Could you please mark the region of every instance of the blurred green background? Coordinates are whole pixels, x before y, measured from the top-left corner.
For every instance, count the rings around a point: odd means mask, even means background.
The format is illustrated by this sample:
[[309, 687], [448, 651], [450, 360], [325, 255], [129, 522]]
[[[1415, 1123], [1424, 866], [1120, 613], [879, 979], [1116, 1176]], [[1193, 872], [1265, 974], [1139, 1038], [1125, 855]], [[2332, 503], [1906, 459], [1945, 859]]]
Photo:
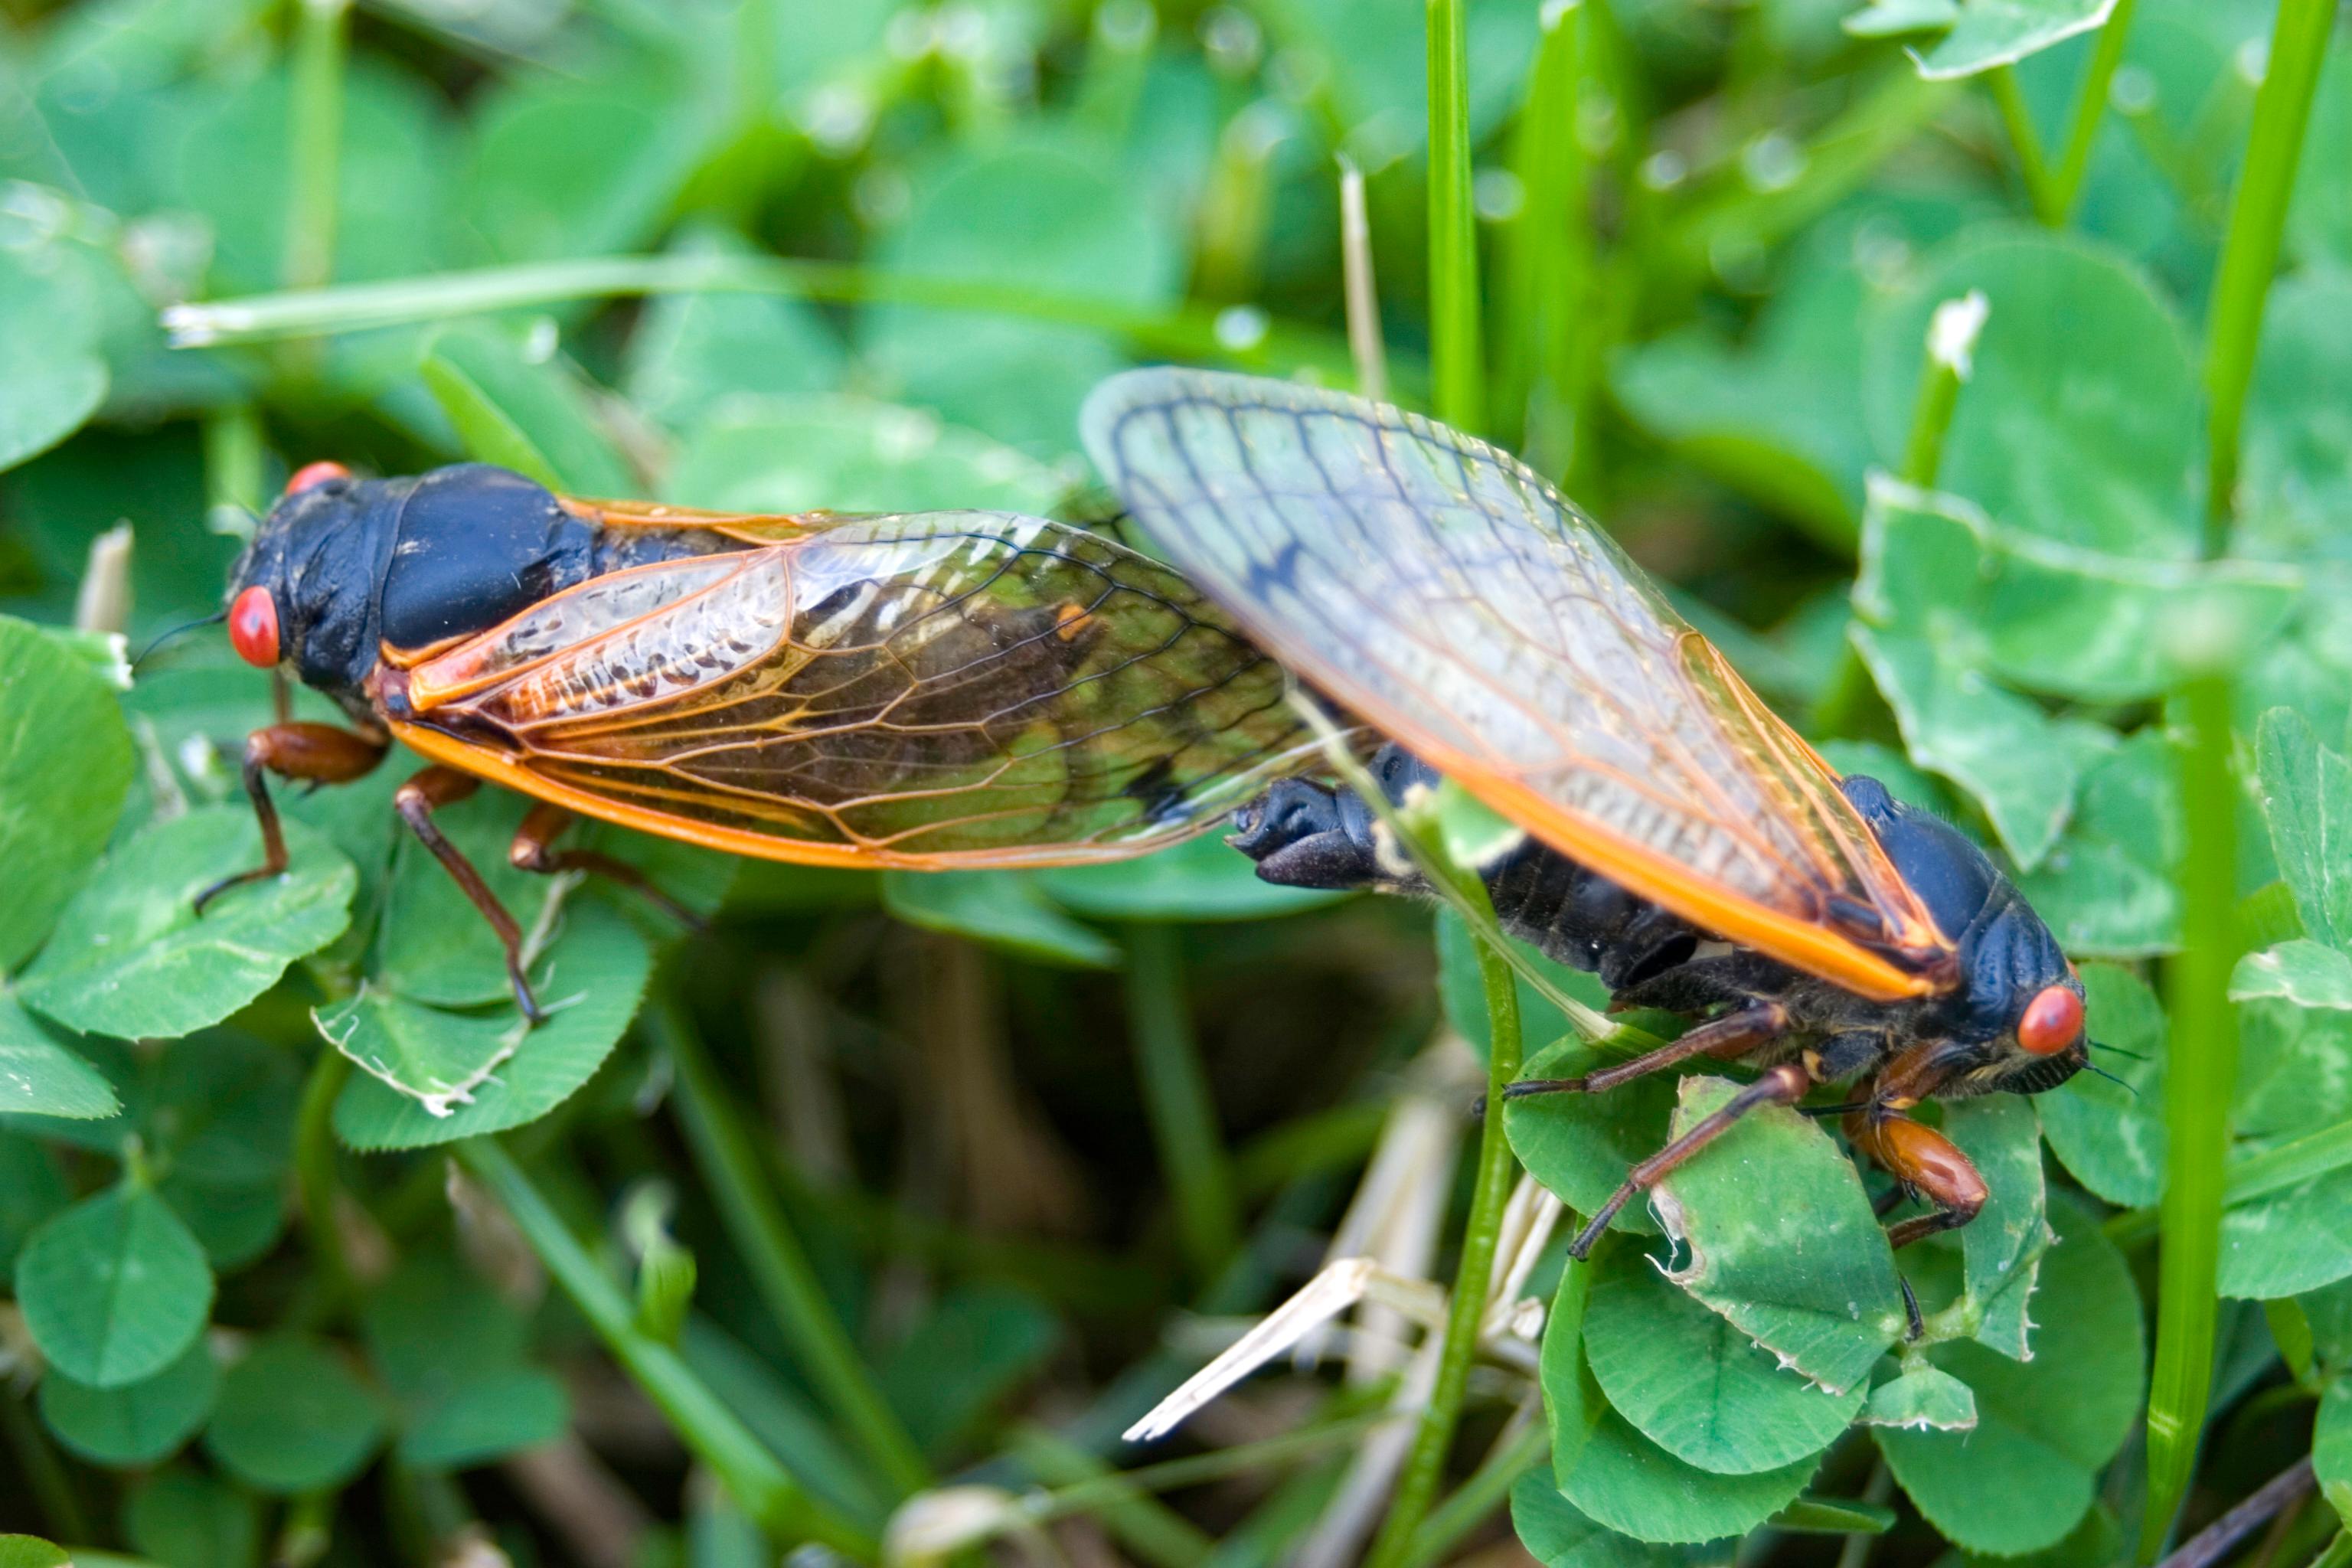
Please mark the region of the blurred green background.
[[[717, 930], [685, 944], [590, 903], [561, 951], [594, 955], [593, 1005], [513, 1059], [526, 1101], [442, 1126], [364, 1077], [328, 1077], [310, 1012], [366, 980], [435, 1027], [475, 1029], [497, 971], [429, 865], [394, 847], [384, 805], [404, 768], [293, 808], [317, 834], [312, 878], [287, 892], [277, 968], [191, 984], [173, 1017], [104, 1011], [60, 973], [183, 868], [142, 845], [90, 873], [111, 837], [241, 812], [234, 760], [268, 691], [215, 631], [172, 646], [121, 701], [113, 758], [47, 773], [0, 743], [0, 852], [33, 868], [38, 841], [88, 842], [0, 924], [9, 1049], [93, 1062], [100, 1098], [0, 1129], [0, 1259], [40, 1229], [159, 1194], [184, 1237], [178, 1351], [102, 1400], [53, 1369], [55, 1327], [1, 1319], [0, 1522], [179, 1565], [276, 1561], [694, 1563], [774, 1561], [675, 1413], [667, 1423], [551, 1290], [546, 1229], [519, 1238], [495, 1166], [457, 1167], [432, 1146], [518, 1128], [505, 1141], [594, 1267], [681, 1313], [672, 1251], [694, 1255], [695, 1313], [681, 1354], [760, 1444], [870, 1539], [913, 1485], [842, 1394], [843, 1365], [918, 1452], [910, 1473], [1066, 1489], [1046, 1542], [976, 1548], [997, 1562], [1342, 1563], [1377, 1522], [1341, 1487], [1379, 1383], [1270, 1377], [1163, 1452], [1223, 1455], [1236, 1476], [1167, 1478], [1168, 1505], [1085, 1487], [1128, 1462], [1115, 1434], [1252, 1316], [1314, 1270], [1363, 1173], [1414, 1116], [1423, 1206], [1381, 1244], [1442, 1280], [1466, 1175], [1459, 1051], [1424, 1049], [1442, 1019], [1483, 1041], [1467, 937], [1400, 903], [1331, 903], [1261, 889], [1213, 839], [1144, 868], [927, 880], [730, 867], [640, 844]], [[2247, 943], [2311, 964], [2248, 1001], [2237, 1152], [2254, 1156], [2352, 1120], [2351, 925], [2315, 845], [2352, 830], [2352, 67], [2340, 22], [2328, 38], [2244, 404], [2215, 485], [2211, 300], [2277, 7], [2264, 0], [1476, 0], [1465, 7], [1484, 435], [1527, 452], [1652, 570], [1762, 693], [1841, 765], [1936, 805], [2004, 856], [2067, 948], [2092, 966], [2108, 1038], [2150, 1054], [2122, 1088], [2086, 1080], [2044, 1099], [2054, 1213], [2068, 1237], [2035, 1316], [2090, 1324], [2035, 1363], [1958, 1363], [2009, 1437], [2034, 1437], [2054, 1410], [2097, 1428], [2048, 1452], [1938, 1434], [1824, 1430], [1816, 1471], [1758, 1489], [1671, 1462], [1522, 1504], [1503, 1491], [1540, 1451], [1481, 1384], [1459, 1446], [1444, 1538], [1424, 1559], [1667, 1568], [1671, 1563], [1923, 1563], [2032, 1551], [2039, 1564], [2105, 1568], [2143, 1502], [2137, 1437], [2104, 1413], [2137, 1406], [2142, 1325], [2122, 1279], [2153, 1280], [2165, 1023], [2147, 983], [2183, 942], [2177, 671], [2158, 634], [2217, 581], [2254, 628], [2235, 672]], [[215, 610], [251, 521], [299, 464], [331, 458], [381, 475], [481, 458], [580, 492], [729, 508], [1110, 510], [1077, 451], [1076, 411], [1114, 370], [1171, 359], [1357, 385], [1369, 373], [1343, 302], [1342, 169], [1360, 170], [1387, 383], [1402, 402], [1433, 400], [1423, 7], [1417, 0], [7, 0], [0, 9], [0, 614], [132, 639]], [[2217, 1411], [2188, 1521], [2204, 1522], [2306, 1450], [2323, 1388], [2326, 1477], [2352, 1485], [2345, 1159], [2231, 1212]], [[755, 1152], [745, 1157], [811, 1257], [793, 1276], [847, 1325], [839, 1357], [779, 1310], [746, 1203], [694, 1105], [731, 1105]], [[1980, 290], [1990, 310], [1925, 473], [1916, 469], [1924, 342], [1931, 311]], [[476, 858], [494, 864], [519, 806], [483, 800], [455, 815]], [[2315, 1502], [2267, 1548], [2285, 1564], [2318, 1552], [2333, 1529]], [[348, 932], [291, 933], [297, 897], [355, 910]], [[0, 742], [33, 732], [30, 676], [0, 689]], [[293, 1229], [299, 1186], [341, 1215], [336, 1246]], [[1549, 1185], [1572, 1189], [1534, 1141], [1517, 1152]]]

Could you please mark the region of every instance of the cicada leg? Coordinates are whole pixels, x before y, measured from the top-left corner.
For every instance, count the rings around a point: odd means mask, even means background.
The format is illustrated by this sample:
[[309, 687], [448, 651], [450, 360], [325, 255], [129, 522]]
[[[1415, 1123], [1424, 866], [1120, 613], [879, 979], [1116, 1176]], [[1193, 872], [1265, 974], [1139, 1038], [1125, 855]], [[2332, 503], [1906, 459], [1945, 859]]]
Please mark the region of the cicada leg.
[[481, 781], [461, 771], [436, 764], [420, 771], [401, 785], [394, 797], [395, 809], [426, 849], [436, 858], [495, 931], [504, 949], [508, 973], [519, 1008], [533, 1025], [545, 1020], [525, 973], [522, 934], [516, 921], [464, 855], [447, 840], [432, 819], [434, 811], [467, 798], [478, 789]]
[[1888, 1229], [1890, 1246], [1899, 1248], [1932, 1234], [1966, 1226], [1979, 1213], [1990, 1194], [1983, 1178], [1962, 1152], [1940, 1133], [1885, 1105], [1874, 1105], [1847, 1114], [1843, 1126], [1850, 1142], [1894, 1176], [1903, 1189], [1934, 1205], [1931, 1212], [1902, 1220]]
[[1597, 1093], [1702, 1055], [1731, 1059], [1785, 1032], [1790, 1022], [1786, 1008], [1777, 1002], [1758, 1001], [1689, 1029], [1676, 1040], [1631, 1060], [1572, 1079], [1522, 1079], [1506, 1086], [1502, 1095], [1507, 1100], [1560, 1092]]
[[574, 814], [551, 803], [541, 803], [532, 808], [516, 832], [509, 848], [510, 862], [520, 869], [547, 876], [574, 869], [599, 875], [634, 889], [692, 931], [701, 931], [707, 924], [700, 917], [664, 892], [638, 867], [598, 851], [583, 849], [556, 850], [551, 843], [577, 820]]
[[1727, 1131], [1749, 1111], [1768, 1104], [1794, 1105], [1811, 1089], [1811, 1079], [1802, 1065], [1792, 1062], [1776, 1066], [1737, 1091], [1724, 1105], [1701, 1119], [1659, 1152], [1633, 1168], [1624, 1183], [1595, 1212], [1588, 1225], [1568, 1247], [1571, 1258], [1584, 1259], [1616, 1215], [1637, 1194], [1644, 1192]]
[[[1983, 1178], [1963, 1152], [1941, 1134], [1879, 1101], [1849, 1112], [1843, 1124], [1850, 1142], [1892, 1174], [1897, 1184], [1874, 1209], [1882, 1217], [1907, 1194], [1919, 1196], [1935, 1205], [1931, 1212], [1907, 1218], [1887, 1228], [1889, 1246], [1897, 1249], [1932, 1234], [1966, 1226], [1979, 1213], [1989, 1195]], [[1925, 1335], [1924, 1319], [1909, 1279], [1900, 1280], [1912, 1341]]]
[[260, 827], [264, 854], [262, 866], [218, 880], [198, 893], [193, 903], [197, 913], [220, 894], [235, 887], [281, 874], [289, 864], [279, 819], [268, 786], [268, 774], [315, 784], [344, 784], [364, 776], [381, 763], [390, 744], [386, 739], [323, 723], [284, 721], [255, 731], [247, 737], [242, 778]]

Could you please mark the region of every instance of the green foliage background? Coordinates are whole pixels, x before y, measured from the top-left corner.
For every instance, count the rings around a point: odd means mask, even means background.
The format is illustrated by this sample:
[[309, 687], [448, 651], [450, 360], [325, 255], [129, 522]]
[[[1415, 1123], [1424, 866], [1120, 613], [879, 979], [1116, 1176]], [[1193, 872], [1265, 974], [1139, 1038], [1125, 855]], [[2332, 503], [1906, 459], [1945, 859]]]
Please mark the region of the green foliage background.
[[[1768, 1113], [1628, 1213], [1589, 1267], [1540, 1247], [1513, 1290], [1549, 1306], [1488, 1335], [1452, 1443], [1424, 1443], [1437, 1492], [1378, 1536], [1376, 1561], [1610, 1565], [2021, 1557], [2058, 1568], [2149, 1560], [2308, 1455], [2315, 1475], [2255, 1549], [2266, 1564], [2352, 1556], [2352, 39], [2315, 0], [1591, 0], [1460, 6], [1467, 97], [1430, 114], [1424, 29], [1458, 8], [1403, 0], [835, 0], [12, 1], [0, 44], [0, 1270], [1, 1526], [70, 1542], [78, 1563], [426, 1562], [468, 1542], [514, 1560], [751, 1564], [798, 1545], [855, 1562], [1053, 1551], [1152, 1564], [1352, 1561], [1383, 1517], [1348, 1500], [1394, 1378], [1267, 1374], [1159, 1451], [1117, 1435], [1205, 1357], [1201, 1326], [1261, 1315], [1314, 1268], [1370, 1157], [1466, 1101], [1436, 1027], [1495, 1049], [1473, 932], [1451, 916], [1266, 889], [1213, 839], [1128, 868], [926, 879], [753, 867], [614, 832], [597, 836], [715, 922], [688, 942], [629, 897], [509, 871], [518, 801], [469, 801], [449, 828], [531, 931], [549, 1026], [515, 1026], [494, 942], [387, 809], [404, 768], [289, 803], [293, 871], [192, 919], [189, 894], [257, 853], [236, 765], [270, 697], [212, 631], [128, 675], [123, 646], [215, 608], [239, 536], [296, 464], [328, 456], [383, 474], [478, 457], [572, 489], [723, 508], [1104, 510], [1075, 445], [1078, 401], [1120, 365], [1176, 358], [1351, 384], [1338, 170], [1360, 169], [1389, 384], [1557, 474], [1832, 760], [1949, 815], [1998, 852], [2081, 963], [2107, 1076], [1943, 1113], [1995, 1189], [1975, 1226], [1895, 1259], [1831, 1124]], [[1578, 1213], [1725, 1088], [1702, 1076], [1511, 1107], [1513, 1158]], [[1438, 1236], [1391, 1257], [1437, 1281], [1501, 1216], [1450, 1178], [1451, 1142], [1418, 1179]], [[1589, 981], [1540, 970], [1518, 994], [1531, 1074], [1593, 1058], [1550, 990], [1597, 1004]], [[1931, 318], [1975, 296], [1983, 322], [1963, 353], [1927, 356]], [[1919, 1295], [1929, 1332], [1906, 1342], [1898, 1276]]]

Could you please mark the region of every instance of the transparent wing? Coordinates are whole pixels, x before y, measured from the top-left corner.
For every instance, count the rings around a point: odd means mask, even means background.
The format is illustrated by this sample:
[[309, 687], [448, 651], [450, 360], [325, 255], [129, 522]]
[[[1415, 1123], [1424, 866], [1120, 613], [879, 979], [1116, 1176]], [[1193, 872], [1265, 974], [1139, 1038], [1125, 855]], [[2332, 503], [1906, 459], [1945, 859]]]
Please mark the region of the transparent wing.
[[774, 858], [905, 866], [1040, 864], [1138, 854], [1203, 829], [1276, 773], [1311, 767], [1318, 755], [1285, 702], [1286, 676], [1170, 569], [1093, 534], [1035, 518], [970, 512], [836, 519], [802, 540], [636, 567], [587, 582], [405, 673], [404, 701], [386, 704], [412, 744], [500, 782], [612, 820]]
[[1709, 929], [1876, 996], [1922, 994], [1950, 947], [1837, 788], [1835, 773], [1754, 696], [1598, 527], [1516, 458], [1418, 416], [1343, 395], [1255, 378], [1166, 368], [1121, 374], [1096, 391], [1083, 416], [1088, 450], [1143, 526], [1171, 558], [1265, 647], [1312, 683], [1570, 857]]

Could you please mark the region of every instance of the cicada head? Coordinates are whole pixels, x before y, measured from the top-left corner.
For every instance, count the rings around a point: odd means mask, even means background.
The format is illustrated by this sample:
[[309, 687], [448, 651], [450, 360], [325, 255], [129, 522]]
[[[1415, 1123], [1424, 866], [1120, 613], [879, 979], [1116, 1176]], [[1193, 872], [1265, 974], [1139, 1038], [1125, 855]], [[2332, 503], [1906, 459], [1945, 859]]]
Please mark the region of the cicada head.
[[283, 668], [305, 683], [339, 698], [352, 699], [373, 660], [375, 589], [391, 538], [394, 509], [385, 505], [383, 482], [357, 480], [339, 464], [312, 463], [298, 470], [233, 569], [227, 597], [231, 642], [241, 658], [257, 667]]
[[357, 713], [365, 709], [364, 684], [386, 647], [411, 655], [486, 629], [588, 574], [596, 531], [542, 487], [507, 470], [478, 464], [451, 466], [413, 478], [362, 481], [335, 463], [299, 468], [233, 572], [227, 616], [233, 643], [242, 658], [261, 668], [280, 668]]
[[1934, 1091], [1948, 1098], [1998, 1091], [2034, 1094], [2060, 1086], [2087, 1065], [2083, 984], [2053, 933], [2007, 877], [1972, 841], [1942, 819], [1894, 800], [1874, 780], [1858, 776], [1844, 780], [1843, 791], [1870, 826], [1895, 866], [1957, 947], [1957, 985], [1933, 1005], [1931, 1021], [1949, 1043], [1937, 1058], [1943, 1083]]

